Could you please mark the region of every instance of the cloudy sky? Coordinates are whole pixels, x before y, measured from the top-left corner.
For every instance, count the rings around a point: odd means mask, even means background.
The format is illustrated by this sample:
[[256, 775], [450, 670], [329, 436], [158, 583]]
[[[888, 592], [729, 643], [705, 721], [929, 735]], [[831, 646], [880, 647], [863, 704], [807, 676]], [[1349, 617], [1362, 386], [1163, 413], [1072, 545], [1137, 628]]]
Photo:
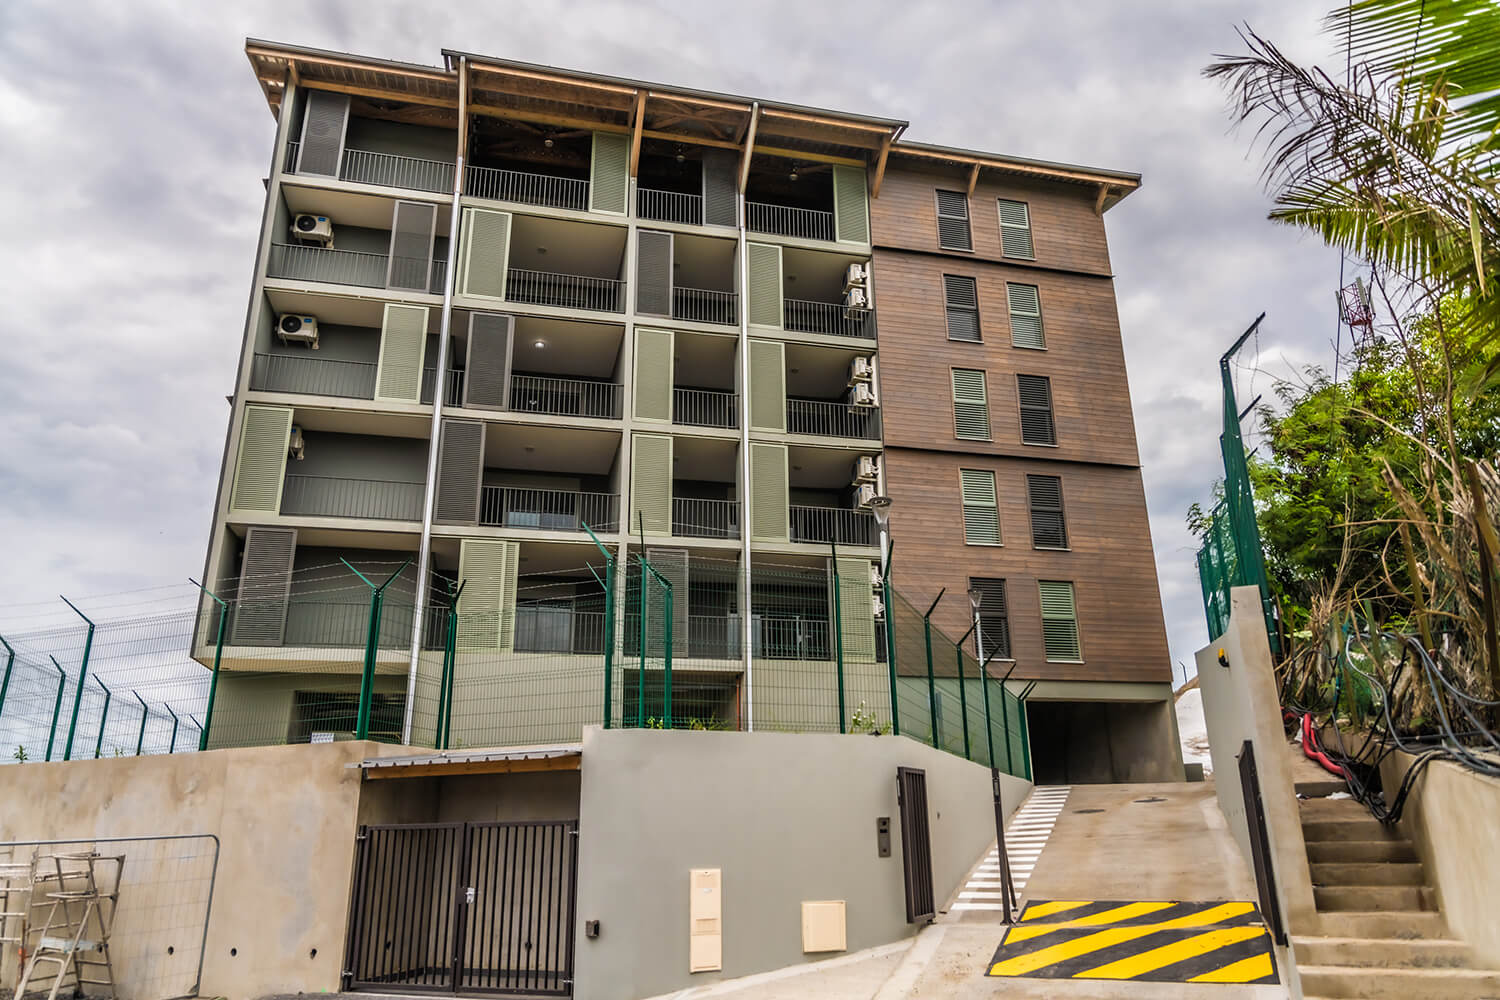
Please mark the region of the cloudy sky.
[[1207, 639], [1184, 508], [1206, 497], [1219, 468], [1217, 357], [1259, 311], [1269, 314], [1259, 345], [1263, 374], [1240, 373], [1244, 393], [1303, 363], [1331, 361], [1338, 258], [1312, 239], [1263, 221], [1267, 206], [1245, 136], [1229, 133], [1223, 95], [1198, 72], [1214, 53], [1238, 49], [1234, 25], [1247, 22], [1300, 60], [1338, 63], [1317, 26], [1324, 4], [1302, 0], [1183, 0], [913, 3], [873, 0], [857, 5], [780, 0], [741, 3], [419, 2], [178, 3], [9, 0], [0, 6], [0, 131], [5, 152], [0, 195], [0, 290], [9, 304], [0, 325], [0, 630], [60, 623], [51, 595], [99, 595], [176, 583], [201, 570], [253, 260], [274, 124], [242, 52], [245, 35], [416, 62], [440, 63], [442, 47], [910, 120], [907, 138], [1142, 172], [1145, 186], [1106, 216], [1172, 656], [1181, 664]]

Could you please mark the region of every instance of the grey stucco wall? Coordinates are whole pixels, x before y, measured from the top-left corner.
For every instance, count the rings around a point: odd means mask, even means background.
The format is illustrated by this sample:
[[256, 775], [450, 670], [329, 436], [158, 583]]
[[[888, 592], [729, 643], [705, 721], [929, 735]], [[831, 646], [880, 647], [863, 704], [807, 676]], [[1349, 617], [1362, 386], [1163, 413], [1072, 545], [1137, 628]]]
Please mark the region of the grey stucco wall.
[[[895, 768], [906, 765], [926, 770], [936, 898], [941, 907], [995, 835], [989, 770], [903, 737], [766, 733], [684, 732], [586, 729], [581, 795], [576, 996], [581, 1000], [625, 1000], [830, 957], [801, 952], [801, 901], [841, 899], [847, 902], [847, 946], [851, 952], [906, 938], [919, 929], [906, 923]], [[722, 868], [723, 972], [688, 973], [688, 884], [693, 868]], [[1006, 811], [1014, 811], [1031, 786], [1026, 782], [1002, 775]], [[877, 857], [876, 819], [892, 817], [892, 855]], [[597, 940], [584, 937], [581, 923], [594, 918], [603, 924]]]

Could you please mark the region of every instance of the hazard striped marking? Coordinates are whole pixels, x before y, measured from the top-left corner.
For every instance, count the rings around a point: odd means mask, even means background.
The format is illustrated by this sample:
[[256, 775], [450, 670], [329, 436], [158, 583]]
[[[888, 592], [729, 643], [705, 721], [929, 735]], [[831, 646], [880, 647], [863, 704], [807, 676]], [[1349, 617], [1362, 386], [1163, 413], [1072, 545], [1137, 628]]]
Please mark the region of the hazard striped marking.
[[993, 977], [1067, 978], [1164, 982], [1237, 983], [1278, 983], [1270, 939], [1254, 903], [1239, 901], [1195, 902], [1163, 901], [1038, 901], [1027, 906], [1018, 924], [1008, 930], [987, 971]]
[[[1024, 896], [1025, 887], [1070, 793], [1070, 786], [1047, 786], [1034, 788], [1024, 805], [1013, 815], [1006, 831], [1006, 843], [1012, 881], [1018, 899]], [[958, 901], [950, 906], [950, 911], [997, 911], [1003, 909], [1001, 889], [1002, 873], [997, 849], [990, 852], [974, 872], [958, 895]]]

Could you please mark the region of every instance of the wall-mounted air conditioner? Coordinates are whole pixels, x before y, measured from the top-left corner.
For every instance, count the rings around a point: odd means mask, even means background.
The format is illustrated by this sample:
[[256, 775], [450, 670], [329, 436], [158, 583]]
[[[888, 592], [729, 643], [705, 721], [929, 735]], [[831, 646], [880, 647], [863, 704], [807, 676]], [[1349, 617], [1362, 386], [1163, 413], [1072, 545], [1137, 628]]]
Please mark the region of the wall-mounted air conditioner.
[[874, 369], [870, 359], [863, 357], [856, 357], [850, 364], [848, 375], [848, 381], [850, 385], [863, 382], [869, 382], [873, 379]]
[[873, 406], [876, 402], [875, 394], [870, 386], [862, 383], [852, 386], [850, 393], [850, 403], [857, 406]]
[[305, 443], [302, 431], [300, 427], [293, 425], [290, 431], [288, 446], [288, 453], [297, 460], [303, 460], [305, 456]]
[[882, 588], [883, 584], [882, 571], [880, 566], [873, 562], [870, 566], [870, 585], [878, 591]]
[[875, 485], [871, 484], [862, 484], [857, 487], [855, 494], [856, 504], [860, 507], [868, 507], [877, 497], [877, 489]]
[[867, 295], [865, 289], [858, 287], [847, 289], [845, 296], [845, 307], [848, 309], [861, 309], [866, 308], [868, 301]]
[[319, 343], [318, 320], [313, 316], [294, 314], [283, 314], [278, 317], [276, 331], [283, 343], [304, 343], [312, 349], [318, 349]]
[[845, 285], [845, 291], [856, 288], [864, 288], [866, 285], [868, 273], [864, 265], [855, 263], [849, 265], [846, 270]]
[[870, 456], [859, 456], [855, 466], [855, 483], [874, 483], [878, 481], [879, 469], [877, 458]]
[[297, 214], [294, 219], [291, 228], [291, 235], [300, 242], [332, 247], [334, 240], [333, 224], [328, 217], [310, 214]]

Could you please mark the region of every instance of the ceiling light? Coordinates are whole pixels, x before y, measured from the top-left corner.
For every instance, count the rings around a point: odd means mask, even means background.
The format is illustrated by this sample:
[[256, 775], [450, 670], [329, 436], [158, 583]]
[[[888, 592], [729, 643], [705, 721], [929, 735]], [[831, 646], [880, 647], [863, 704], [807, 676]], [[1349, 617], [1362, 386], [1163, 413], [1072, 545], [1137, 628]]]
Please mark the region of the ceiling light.
[[553, 148], [554, 144], [554, 140], [549, 137], [544, 139], [544, 146], [547, 148]]
[[544, 246], [539, 246], [535, 249], [538, 254], [545, 255], [549, 250]]
[[543, 349], [547, 347], [547, 341], [543, 339], [538, 339], [533, 342], [533, 347], [537, 349]]
[[797, 170], [794, 165], [789, 174], [788, 180], [795, 182], [798, 180], [798, 175]]
[[678, 152], [675, 158], [677, 163], [681, 164], [685, 162], [685, 156], [682, 152]]

